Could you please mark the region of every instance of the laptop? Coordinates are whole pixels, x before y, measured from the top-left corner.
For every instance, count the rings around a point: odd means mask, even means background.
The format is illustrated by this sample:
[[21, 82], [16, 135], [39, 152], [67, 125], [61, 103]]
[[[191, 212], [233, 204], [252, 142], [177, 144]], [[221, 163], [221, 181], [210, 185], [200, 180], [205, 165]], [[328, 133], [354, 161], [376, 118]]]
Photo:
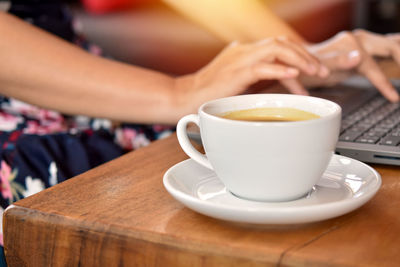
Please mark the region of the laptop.
[[[339, 104], [343, 109], [341, 130], [338, 142], [336, 148], [336, 153], [369, 163], [376, 163], [400, 166], [400, 103], [390, 103], [366, 80], [360, 77], [356, 77], [344, 83], [330, 88], [319, 88], [310, 90], [311, 95], [331, 100]], [[400, 87], [400, 80], [391, 81], [398, 90]]]

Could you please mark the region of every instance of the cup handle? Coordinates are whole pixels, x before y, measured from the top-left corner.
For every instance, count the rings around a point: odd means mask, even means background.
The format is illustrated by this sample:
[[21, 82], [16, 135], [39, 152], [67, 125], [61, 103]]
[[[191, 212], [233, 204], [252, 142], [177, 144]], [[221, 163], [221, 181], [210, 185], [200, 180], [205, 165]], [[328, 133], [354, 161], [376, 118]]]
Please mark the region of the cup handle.
[[198, 163], [207, 168], [213, 170], [213, 169], [209, 161], [206, 156], [195, 149], [191, 143], [187, 134], [187, 124], [191, 122], [197, 124], [195, 125], [199, 126], [199, 116], [194, 114], [190, 114], [185, 116], [179, 120], [176, 131], [177, 133], [177, 137], [181, 147], [186, 154]]

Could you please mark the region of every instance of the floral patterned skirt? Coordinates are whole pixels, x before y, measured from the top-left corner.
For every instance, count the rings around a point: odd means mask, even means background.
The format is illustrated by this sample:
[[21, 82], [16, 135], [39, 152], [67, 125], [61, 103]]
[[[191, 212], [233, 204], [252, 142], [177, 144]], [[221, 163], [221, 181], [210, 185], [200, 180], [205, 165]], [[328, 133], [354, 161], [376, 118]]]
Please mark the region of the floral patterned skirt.
[[0, 215], [7, 206], [20, 199], [31, 195], [117, 157], [128, 151], [145, 146], [154, 140], [167, 136], [173, 131], [172, 127], [153, 125], [146, 125], [124, 124], [116, 125], [105, 119], [95, 119], [82, 116], [66, 116], [57, 112], [39, 108], [10, 98], [0, 97]]

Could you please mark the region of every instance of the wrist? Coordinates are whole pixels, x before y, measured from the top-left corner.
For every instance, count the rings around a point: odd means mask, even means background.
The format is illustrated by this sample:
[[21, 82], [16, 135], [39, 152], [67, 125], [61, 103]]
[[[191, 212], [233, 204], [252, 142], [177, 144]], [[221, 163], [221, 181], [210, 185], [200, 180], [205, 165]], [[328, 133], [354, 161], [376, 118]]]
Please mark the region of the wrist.
[[171, 113], [171, 117], [173, 121], [177, 122], [179, 119], [185, 115], [196, 112], [197, 107], [195, 103], [197, 102], [196, 97], [194, 93], [196, 90], [195, 86], [196, 74], [189, 74], [174, 78], [173, 87], [171, 91], [170, 99], [169, 104]]

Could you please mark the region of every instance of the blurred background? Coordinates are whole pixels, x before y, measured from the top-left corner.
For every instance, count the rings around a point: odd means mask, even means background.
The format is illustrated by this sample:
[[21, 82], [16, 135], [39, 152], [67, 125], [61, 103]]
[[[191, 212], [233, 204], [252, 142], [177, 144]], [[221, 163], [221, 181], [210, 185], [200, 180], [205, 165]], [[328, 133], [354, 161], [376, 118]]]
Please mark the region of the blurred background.
[[375, 32], [384, 33], [398, 32], [400, 29], [400, 0], [357, 0], [354, 7], [353, 11], [354, 15], [354, 22], [353, 26], [359, 28], [364, 28]]
[[[99, 45], [106, 53], [118, 60], [176, 75], [188, 73], [198, 70], [208, 62], [224, 47], [224, 43], [211, 33], [198, 25], [185, 18], [160, 1], [152, 0], [82, 0], [80, 4], [76, 3], [71, 4], [71, 8], [76, 18], [75, 29], [84, 35], [92, 42]], [[289, 23], [301, 35], [309, 42], [320, 42], [332, 36], [341, 31], [362, 28], [381, 33], [395, 32], [400, 30], [400, 0], [262, 0], [279, 16]]]

